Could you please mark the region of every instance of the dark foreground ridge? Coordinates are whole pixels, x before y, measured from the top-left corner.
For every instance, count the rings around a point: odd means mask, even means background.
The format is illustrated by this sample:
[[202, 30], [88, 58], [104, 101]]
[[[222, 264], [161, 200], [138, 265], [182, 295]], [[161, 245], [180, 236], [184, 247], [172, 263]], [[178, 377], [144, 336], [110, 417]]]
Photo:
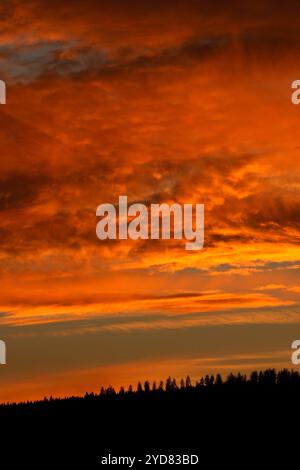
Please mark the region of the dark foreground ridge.
[[200, 456], [203, 468], [203, 460], [210, 459], [216, 464], [221, 464], [226, 457], [233, 459], [231, 466], [244, 469], [244, 464], [235, 457], [238, 451], [242, 452], [248, 463], [260, 459], [260, 463], [269, 466], [284, 459], [284, 468], [288, 468], [288, 462], [297, 451], [299, 436], [292, 429], [299, 427], [300, 375], [297, 371], [268, 369], [262, 372], [253, 372], [249, 377], [239, 374], [230, 374], [225, 381], [221, 376], [206, 376], [193, 386], [189, 377], [177, 384], [172, 378], [158, 384], [139, 383], [136, 390], [122, 388], [117, 392], [111, 387], [101, 390], [99, 394], [88, 393], [83, 397], [73, 397], [62, 399], [46, 398], [42, 401], [16, 404], [4, 404], [0, 406], [0, 420], [2, 428], [2, 459], [7, 452], [11, 464], [16, 460], [32, 464], [46, 460], [53, 463], [53, 468], [61, 468], [61, 464], [54, 467], [54, 462], [68, 462], [68, 468], [74, 462], [81, 463], [82, 468], [101, 468], [100, 457], [104, 455], [134, 455], [141, 456], [152, 453], [195, 453]]

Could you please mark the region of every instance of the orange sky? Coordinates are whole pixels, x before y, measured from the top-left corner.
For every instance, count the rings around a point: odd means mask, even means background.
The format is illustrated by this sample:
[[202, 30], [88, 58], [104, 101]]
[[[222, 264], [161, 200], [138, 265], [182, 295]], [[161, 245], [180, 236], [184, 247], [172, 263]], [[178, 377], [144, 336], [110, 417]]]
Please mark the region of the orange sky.
[[[297, 137], [300, 108], [291, 104], [291, 83], [300, 76], [297, 60], [300, 49], [300, 6], [295, 0], [283, 5], [279, 0], [223, 2], [219, 0], [151, 1], [14, 1], [0, 3], [0, 78], [8, 83], [7, 105], [0, 107], [0, 243], [0, 339], [7, 341], [7, 365], [0, 368], [0, 401], [41, 397], [46, 394], [61, 395], [99, 389], [103, 384], [126, 385], [139, 380], [190, 374], [196, 380], [203, 373], [271, 366], [290, 367], [290, 344], [299, 336], [300, 196], [300, 164]], [[95, 235], [97, 205], [107, 202], [117, 204], [119, 194], [126, 194], [130, 203], [205, 203], [205, 249], [194, 252], [184, 250], [184, 241], [100, 241]]]

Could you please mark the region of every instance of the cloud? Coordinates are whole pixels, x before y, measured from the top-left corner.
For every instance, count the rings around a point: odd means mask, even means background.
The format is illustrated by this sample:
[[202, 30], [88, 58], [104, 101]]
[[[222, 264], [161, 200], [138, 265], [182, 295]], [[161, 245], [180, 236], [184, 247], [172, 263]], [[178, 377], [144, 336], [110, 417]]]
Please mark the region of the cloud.
[[261, 286], [256, 288], [256, 290], [264, 291], [273, 290], [277, 290], [286, 289], [286, 286], [282, 284], [267, 284], [263, 286]]
[[32, 203], [38, 195], [41, 188], [50, 183], [50, 178], [44, 174], [40, 175], [25, 175], [15, 173], [17, 174], [12, 174], [2, 181], [0, 179], [0, 211], [23, 208]]

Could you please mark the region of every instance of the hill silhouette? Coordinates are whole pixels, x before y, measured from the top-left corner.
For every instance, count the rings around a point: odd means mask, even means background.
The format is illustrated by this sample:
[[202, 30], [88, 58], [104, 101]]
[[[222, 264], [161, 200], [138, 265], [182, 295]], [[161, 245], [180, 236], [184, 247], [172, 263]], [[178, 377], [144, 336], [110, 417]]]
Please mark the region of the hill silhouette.
[[80, 462], [83, 468], [99, 468], [101, 457], [109, 454], [119, 456], [135, 455], [142, 457], [150, 453], [196, 454], [200, 457], [199, 466], [207, 459], [222, 466], [226, 456], [233, 460], [231, 466], [244, 467], [243, 460], [237, 459], [237, 451], [241, 452], [247, 462], [256, 466], [258, 457], [261, 464], [269, 466], [284, 460], [284, 469], [288, 467], [288, 462], [299, 439], [298, 434], [293, 432], [292, 425], [299, 423], [300, 373], [295, 371], [270, 369], [254, 373], [249, 376], [241, 374], [230, 374], [225, 380], [219, 375], [207, 375], [192, 385], [189, 377], [179, 382], [170, 377], [163, 383], [139, 383], [136, 389], [131, 386], [126, 390], [122, 387], [116, 392], [113, 387], [103, 388], [97, 393], [88, 393], [83, 397], [72, 397], [61, 399], [46, 398], [41, 401], [0, 405], [0, 422], [3, 430], [1, 439], [2, 458], [6, 455], [11, 465], [20, 461], [32, 465], [46, 461], [57, 468], [67, 461], [67, 468]]

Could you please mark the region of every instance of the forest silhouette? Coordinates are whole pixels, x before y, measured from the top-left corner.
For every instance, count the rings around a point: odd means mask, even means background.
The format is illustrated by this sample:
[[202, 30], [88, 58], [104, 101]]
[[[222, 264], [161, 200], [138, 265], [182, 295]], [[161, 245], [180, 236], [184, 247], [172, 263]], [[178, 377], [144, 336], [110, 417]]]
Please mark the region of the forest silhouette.
[[[217, 464], [222, 464], [224, 456], [239, 449], [254, 466], [258, 453], [268, 466], [284, 457], [287, 469], [288, 454], [283, 448], [297, 446], [298, 434], [292, 432], [291, 423], [299, 424], [300, 373], [296, 371], [268, 369], [260, 372], [253, 371], [249, 376], [240, 373], [230, 374], [224, 380], [221, 375], [207, 375], [192, 383], [189, 376], [178, 382], [173, 378], [158, 382], [139, 382], [136, 387], [121, 388], [116, 391], [113, 387], [101, 388], [98, 393], [87, 393], [81, 397], [55, 398], [47, 397], [40, 401], [4, 404], [0, 405], [0, 422], [6, 432], [2, 445], [2, 457], [7, 451], [11, 462], [19, 462], [19, 458], [30, 464], [46, 457], [48, 462], [68, 462], [68, 469], [73, 462], [81, 462], [84, 468], [98, 468], [100, 456], [110, 453], [114, 455], [143, 455], [147, 453], [195, 453], [201, 456], [200, 463], [209, 457]], [[275, 454], [268, 452], [270, 441]]]
[[300, 374], [298, 371], [283, 369], [277, 372], [275, 369], [267, 369], [263, 371], [254, 371], [249, 375], [238, 373], [230, 373], [224, 381], [221, 374], [211, 375], [205, 375], [193, 384], [189, 374], [184, 380], [183, 378], [178, 382], [170, 376], [165, 381], [161, 380], [158, 384], [156, 381], [151, 382], [147, 380], [144, 383], [138, 382], [136, 389], [130, 384], [127, 390], [122, 386], [116, 391], [114, 387], [110, 386], [101, 388], [99, 393], [86, 393], [84, 397], [73, 396], [64, 398], [45, 397], [42, 401], [29, 401], [17, 403], [4, 403], [0, 404], [0, 417], [16, 410], [21, 411], [22, 409], [28, 412], [36, 410], [66, 406], [70, 403], [78, 405], [80, 408], [82, 402], [88, 402], [98, 403], [110, 401], [126, 401], [153, 400], [165, 400], [168, 398], [182, 400], [196, 398], [201, 402], [200, 400], [223, 395], [229, 397], [230, 394], [244, 393], [260, 395], [267, 393], [300, 393]]

